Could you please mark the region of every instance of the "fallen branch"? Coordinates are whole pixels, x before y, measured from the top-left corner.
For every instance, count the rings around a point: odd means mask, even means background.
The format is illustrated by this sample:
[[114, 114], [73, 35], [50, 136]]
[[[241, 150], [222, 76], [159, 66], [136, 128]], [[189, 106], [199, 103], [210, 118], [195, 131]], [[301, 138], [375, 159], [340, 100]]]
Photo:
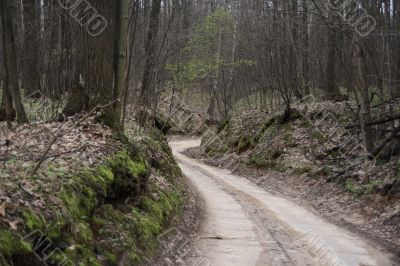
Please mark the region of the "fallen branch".
[[400, 130], [399, 128], [395, 128], [397, 129], [389, 136], [377, 147], [373, 150], [371, 154], [375, 157], [382, 151], [389, 142], [397, 136]]
[[[371, 126], [381, 124], [383, 124], [397, 120], [399, 120], [400, 118], [400, 114], [396, 114], [394, 115], [386, 115], [386, 117], [384, 118], [378, 119], [371, 121], [365, 123], [366, 126]], [[356, 128], [360, 127], [360, 124], [358, 123], [354, 123], [356, 124], [351, 124], [346, 126], [345, 128], [348, 129]]]
[[51, 149], [52, 147], [58, 139], [58, 138], [62, 136], [62, 134], [60, 133], [58, 134], [57, 134], [49, 144], [44, 154], [36, 165], [32, 172], [32, 175], [36, 175], [37, 172], [42, 164], [46, 159], [47, 155]]
[[[48, 154], [50, 151], [52, 147], [56, 142], [57, 140], [63, 136], [62, 132], [56, 135], [49, 144], [41, 158], [31, 173], [32, 175], [36, 175], [38, 171], [43, 163], [47, 158]], [[93, 114], [98, 111], [102, 110], [110, 106], [119, 101], [119, 99], [117, 99], [105, 105], [98, 105], [91, 110], [87, 113], [80, 119], [76, 122], [74, 124], [75, 127], [79, 126], [79, 125], [87, 119]]]

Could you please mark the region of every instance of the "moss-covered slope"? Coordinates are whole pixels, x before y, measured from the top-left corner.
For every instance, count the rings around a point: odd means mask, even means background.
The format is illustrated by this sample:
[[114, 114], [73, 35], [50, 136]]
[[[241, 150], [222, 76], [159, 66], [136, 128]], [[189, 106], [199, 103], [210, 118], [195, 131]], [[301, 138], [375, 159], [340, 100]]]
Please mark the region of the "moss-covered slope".
[[[28, 208], [17, 202], [10, 202], [3, 204], [4, 216], [0, 223], [0, 265], [42, 265], [42, 261], [50, 265], [134, 265], [144, 261], [155, 253], [157, 246], [157, 237], [180, 212], [182, 201], [182, 192], [179, 187], [178, 180], [181, 174], [162, 135], [155, 134], [144, 141], [132, 141], [124, 138], [125, 148], [106, 158], [102, 164], [92, 168], [65, 173], [56, 180], [59, 184], [58, 189], [39, 195], [46, 198], [47, 205], [40, 208]], [[33, 182], [38, 177], [32, 177]], [[30, 195], [25, 200], [31, 200]]]

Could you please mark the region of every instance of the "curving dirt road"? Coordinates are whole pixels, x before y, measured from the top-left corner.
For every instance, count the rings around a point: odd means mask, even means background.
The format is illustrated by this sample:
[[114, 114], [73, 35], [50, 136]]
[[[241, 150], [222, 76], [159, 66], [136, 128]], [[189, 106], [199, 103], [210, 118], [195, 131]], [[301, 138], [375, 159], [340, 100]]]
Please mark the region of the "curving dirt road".
[[365, 242], [357, 236], [324, 220], [293, 202], [281, 197], [270, 194], [244, 178], [238, 177], [225, 170], [206, 165], [197, 160], [189, 158], [181, 153], [185, 150], [197, 146], [201, 143], [197, 140], [175, 140], [170, 143], [174, 154], [183, 172], [198, 191], [205, 201], [205, 219], [202, 231], [194, 246], [194, 250], [191, 255], [184, 258], [184, 264], [191, 266], [210, 265], [214, 266], [289, 265], [332, 265], [336, 266], [349, 265], [375, 265], [379, 266], [396, 265], [390, 261], [389, 255]]

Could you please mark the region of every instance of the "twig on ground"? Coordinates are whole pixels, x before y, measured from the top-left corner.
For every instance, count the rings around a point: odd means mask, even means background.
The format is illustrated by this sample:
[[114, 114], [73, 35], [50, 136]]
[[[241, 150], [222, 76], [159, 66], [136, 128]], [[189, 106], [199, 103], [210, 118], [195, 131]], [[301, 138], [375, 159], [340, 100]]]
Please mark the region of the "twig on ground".
[[[43, 163], [47, 158], [47, 156], [53, 146], [59, 138], [63, 136], [63, 132], [61, 132], [57, 134], [56, 135], [49, 144], [44, 153], [39, 161], [36, 165], [31, 173], [32, 175], [36, 175], [38, 171]], [[105, 105], [98, 105], [91, 110], [75, 123], [74, 124], [75, 127], [79, 126], [79, 125], [91, 116], [91, 115], [100, 110], [102, 110], [112, 105], [116, 102], [120, 100], [118, 99], [117, 99]]]

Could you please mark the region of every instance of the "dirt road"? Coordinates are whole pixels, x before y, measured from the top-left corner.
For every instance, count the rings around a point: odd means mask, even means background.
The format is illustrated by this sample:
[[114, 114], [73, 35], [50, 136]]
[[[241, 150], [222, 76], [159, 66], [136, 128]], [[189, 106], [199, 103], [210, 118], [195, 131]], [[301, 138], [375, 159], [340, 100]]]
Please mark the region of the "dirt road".
[[197, 160], [189, 158], [181, 153], [185, 150], [200, 145], [199, 140], [175, 140], [170, 143], [174, 154], [183, 172], [198, 191], [205, 201], [205, 220], [199, 237], [195, 244], [195, 250], [190, 256], [185, 258], [186, 265], [238, 266], [265, 265], [333, 265], [337, 266], [346, 265], [395, 265], [385, 253], [350, 232], [324, 220], [293, 202], [267, 192], [244, 178], [236, 176], [225, 170], [206, 165]]

